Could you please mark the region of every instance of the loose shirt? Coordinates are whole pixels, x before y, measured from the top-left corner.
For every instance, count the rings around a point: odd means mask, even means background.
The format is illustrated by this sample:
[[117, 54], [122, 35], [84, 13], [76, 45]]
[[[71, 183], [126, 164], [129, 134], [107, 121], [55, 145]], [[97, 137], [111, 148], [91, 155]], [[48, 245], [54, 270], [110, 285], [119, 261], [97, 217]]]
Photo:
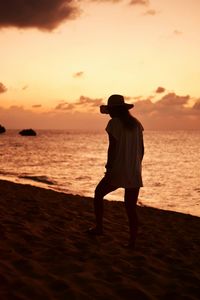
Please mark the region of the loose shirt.
[[143, 127], [139, 122], [135, 127], [130, 129], [125, 127], [120, 119], [115, 117], [110, 120], [106, 128], [107, 133], [112, 135], [116, 141], [116, 151], [112, 167], [108, 170], [108, 174], [110, 179], [110, 183], [117, 187], [130, 188], [137, 188], [143, 186], [142, 177], [142, 161], [144, 148], [143, 143]]

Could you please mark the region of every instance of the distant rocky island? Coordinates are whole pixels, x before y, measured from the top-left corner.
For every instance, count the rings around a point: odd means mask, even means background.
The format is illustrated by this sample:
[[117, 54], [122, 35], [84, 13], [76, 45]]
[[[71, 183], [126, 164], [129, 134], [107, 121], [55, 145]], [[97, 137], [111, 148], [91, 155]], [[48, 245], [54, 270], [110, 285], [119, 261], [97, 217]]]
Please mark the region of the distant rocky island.
[[24, 129], [20, 131], [19, 134], [23, 136], [36, 136], [37, 135], [36, 132], [32, 129]]
[[4, 128], [1, 124], [0, 126], [0, 134], [3, 133], [7, 132], [6, 131], [5, 126]]

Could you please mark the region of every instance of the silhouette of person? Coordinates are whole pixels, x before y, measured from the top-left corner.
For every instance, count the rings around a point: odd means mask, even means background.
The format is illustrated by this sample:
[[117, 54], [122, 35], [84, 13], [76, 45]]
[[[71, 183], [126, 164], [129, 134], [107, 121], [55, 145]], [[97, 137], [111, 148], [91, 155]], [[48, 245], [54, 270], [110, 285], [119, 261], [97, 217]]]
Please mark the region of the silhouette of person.
[[109, 138], [109, 145], [108, 150], [105, 176], [104, 176], [95, 189], [94, 202], [94, 209], [96, 220], [96, 225], [87, 231], [92, 235], [99, 235], [103, 234], [103, 199], [105, 195], [119, 188], [124, 188], [125, 190], [124, 196], [125, 206], [129, 223], [130, 233], [130, 239], [127, 246], [134, 248], [136, 238], [138, 229], [138, 219], [136, 209], [136, 205], [138, 198], [140, 187], [143, 186], [141, 173], [142, 167], [142, 161], [144, 153], [143, 134], [143, 127], [139, 121], [128, 112], [135, 105], [125, 103], [123, 95], [118, 95], [116, 94], [109, 97], [107, 104], [100, 107], [100, 112], [104, 114], [109, 114], [111, 118], [108, 123], [106, 128]]

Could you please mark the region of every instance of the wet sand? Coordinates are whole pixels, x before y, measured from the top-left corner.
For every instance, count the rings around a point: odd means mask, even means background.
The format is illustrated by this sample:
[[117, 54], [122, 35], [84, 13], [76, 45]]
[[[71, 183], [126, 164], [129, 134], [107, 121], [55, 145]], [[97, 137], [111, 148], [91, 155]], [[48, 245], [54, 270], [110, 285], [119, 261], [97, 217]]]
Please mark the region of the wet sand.
[[66, 194], [27, 185], [22, 185], [1, 180], [0, 186], [0, 299], [18, 300], [25, 299], [50, 300], [97, 299], [134, 299], [138, 300], [149, 299], [177, 299], [199, 299], [200, 291], [200, 218], [188, 215], [146, 207], [138, 207], [140, 226], [137, 243], [135, 250], [127, 249], [122, 246], [128, 239], [128, 226], [123, 202], [105, 201], [105, 235], [94, 238], [89, 237], [85, 232], [93, 223], [93, 199]]

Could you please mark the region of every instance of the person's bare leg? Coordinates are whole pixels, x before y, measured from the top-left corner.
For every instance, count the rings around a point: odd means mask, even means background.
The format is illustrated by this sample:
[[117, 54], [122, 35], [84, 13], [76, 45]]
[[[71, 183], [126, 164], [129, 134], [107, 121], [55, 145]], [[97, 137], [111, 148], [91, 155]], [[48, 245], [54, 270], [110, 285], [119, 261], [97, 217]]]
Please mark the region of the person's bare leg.
[[116, 188], [109, 184], [105, 177], [99, 182], [95, 190], [94, 201], [94, 210], [96, 222], [96, 224], [95, 228], [91, 229], [91, 233], [97, 234], [101, 234], [103, 231], [103, 200], [104, 196], [111, 192], [115, 190]]
[[99, 196], [101, 195], [95, 194], [94, 201], [94, 210], [96, 222], [96, 230], [101, 233], [103, 232], [103, 197]]
[[134, 247], [138, 229], [138, 218], [137, 214], [136, 207], [137, 202], [139, 193], [139, 188], [133, 188], [129, 189], [125, 189], [125, 195], [124, 197], [126, 210], [128, 218], [129, 224], [130, 233], [130, 237], [129, 246]]

